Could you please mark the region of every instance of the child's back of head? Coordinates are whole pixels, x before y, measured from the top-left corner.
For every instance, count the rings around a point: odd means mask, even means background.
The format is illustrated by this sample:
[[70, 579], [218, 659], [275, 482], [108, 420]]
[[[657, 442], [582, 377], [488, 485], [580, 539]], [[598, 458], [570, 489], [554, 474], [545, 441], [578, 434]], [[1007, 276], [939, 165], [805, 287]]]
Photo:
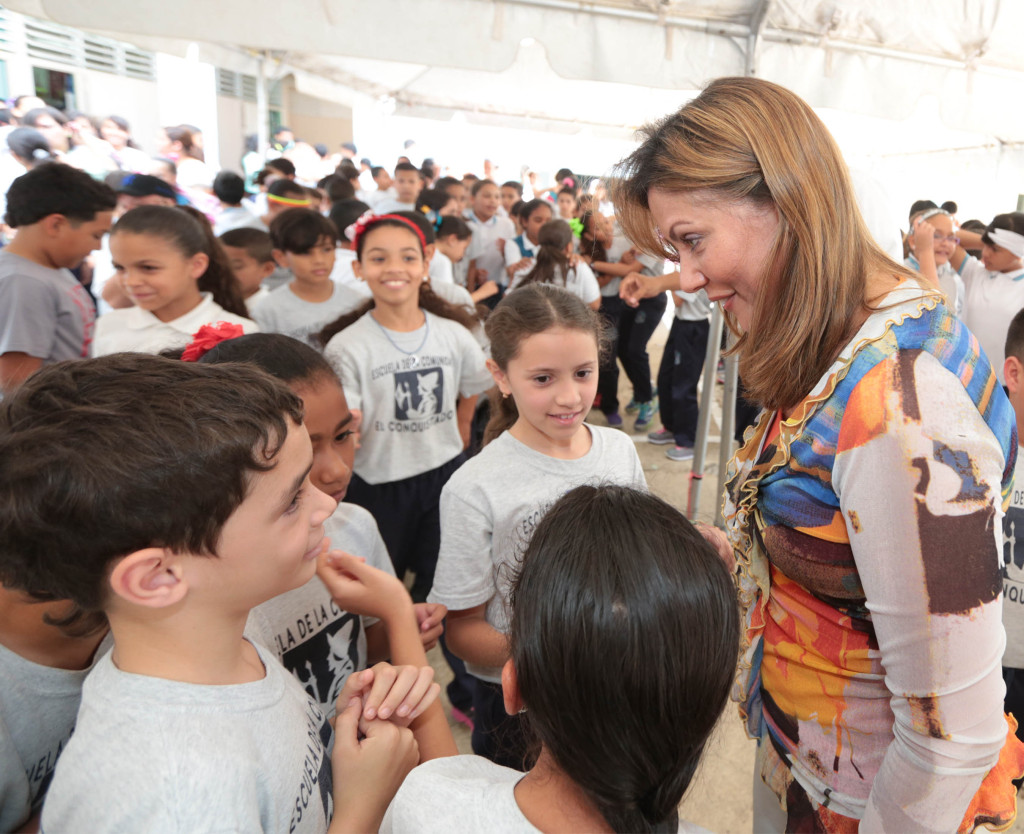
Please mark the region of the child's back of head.
[[253, 475], [269, 470], [291, 424], [302, 423], [302, 401], [282, 383], [248, 365], [209, 367], [141, 354], [117, 354], [96, 359], [61, 363], [42, 370], [0, 406], [0, 582], [46, 599], [69, 599], [84, 611], [102, 611], [107, 598], [106, 579], [112, 563], [128, 554], [153, 545], [181, 553], [215, 555], [223, 524], [245, 498]]
[[273, 262], [273, 244], [269, 233], [249, 226], [228, 230], [218, 237], [223, 246], [235, 248], [244, 250], [246, 255], [259, 263]]
[[678, 806], [694, 774], [707, 741], [728, 699], [739, 646], [739, 614], [734, 586], [720, 557], [677, 510], [655, 497], [623, 486], [581, 486], [564, 495], [546, 514], [533, 535], [512, 590], [513, 612], [509, 637], [512, 665], [529, 732], [616, 831], [676, 831]]

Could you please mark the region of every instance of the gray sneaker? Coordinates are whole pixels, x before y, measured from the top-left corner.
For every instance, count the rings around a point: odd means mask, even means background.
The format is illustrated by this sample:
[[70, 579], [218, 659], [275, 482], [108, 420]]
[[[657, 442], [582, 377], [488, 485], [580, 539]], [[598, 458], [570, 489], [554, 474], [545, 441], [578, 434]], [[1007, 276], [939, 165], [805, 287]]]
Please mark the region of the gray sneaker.
[[676, 461], [684, 461], [691, 460], [694, 456], [694, 451], [692, 447], [688, 447], [676, 445], [666, 451], [666, 456], [670, 459]]
[[650, 432], [647, 436], [649, 442], [655, 445], [660, 445], [675, 444], [675, 438], [673, 433], [665, 428], [661, 428], [656, 431]]

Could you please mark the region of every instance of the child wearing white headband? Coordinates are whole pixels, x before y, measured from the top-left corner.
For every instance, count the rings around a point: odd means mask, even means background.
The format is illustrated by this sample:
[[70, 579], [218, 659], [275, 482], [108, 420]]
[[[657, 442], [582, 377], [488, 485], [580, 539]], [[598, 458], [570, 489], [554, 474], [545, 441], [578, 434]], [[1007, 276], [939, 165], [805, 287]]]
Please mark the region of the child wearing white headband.
[[[965, 289], [963, 309], [960, 317], [976, 337], [1003, 384], [1004, 344], [1010, 323], [1016, 313], [1024, 307], [1024, 212], [997, 215], [980, 236], [961, 229], [955, 248], [949, 258], [949, 265], [961, 276]], [[963, 246], [982, 249], [981, 261], [969, 255]], [[930, 223], [931, 219], [922, 216], [922, 222]]]

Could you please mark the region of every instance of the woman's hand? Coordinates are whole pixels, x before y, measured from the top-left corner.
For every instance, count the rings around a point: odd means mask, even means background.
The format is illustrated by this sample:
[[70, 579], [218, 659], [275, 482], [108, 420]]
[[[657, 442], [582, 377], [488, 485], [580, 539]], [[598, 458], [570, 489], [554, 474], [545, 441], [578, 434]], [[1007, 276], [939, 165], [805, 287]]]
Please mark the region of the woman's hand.
[[699, 522], [694, 525], [705, 539], [715, 550], [726, 566], [730, 573], [734, 573], [736, 566], [734, 551], [724, 532], [716, 527]]

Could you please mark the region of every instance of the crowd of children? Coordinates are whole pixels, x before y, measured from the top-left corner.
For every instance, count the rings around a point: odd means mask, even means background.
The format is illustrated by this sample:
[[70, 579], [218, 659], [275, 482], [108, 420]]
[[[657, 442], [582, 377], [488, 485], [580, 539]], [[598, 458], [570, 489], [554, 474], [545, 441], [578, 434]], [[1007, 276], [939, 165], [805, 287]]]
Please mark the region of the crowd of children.
[[[38, 824], [51, 831], [332, 830], [697, 831], [676, 813], [728, 694], [739, 646], [736, 599], [724, 561], [679, 513], [652, 496], [622, 414], [634, 414], [633, 430], [678, 462], [690, 459], [697, 439], [697, 394], [712, 307], [704, 291], [632, 296], [642, 281], [672, 282], [664, 261], [638, 251], [616, 225], [602, 191], [563, 168], [550, 190], [528, 182], [446, 177], [432, 164], [401, 159], [392, 171], [347, 157], [314, 184], [300, 182], [286, 128], [274, 135], [280, 156], [214, 175], [202, 162], [201, 133], [182, 125], [165, 129], [163, 175], [126, 142], [127, 126], [111, 120], [103, 142], [86, 145], [111, 164], [88, 172], [68, 158], [28, 160], [5, 194], [9, 241], [0, 252], [0, 711], [0, 830]], [[1016, 404], [1024, 385], [1024, 214], [1003, 214], [975, 233], [955, 224], [955, 207], [914, 204], [907, 241], [909, 261], [976, 333]], [[439, 642], [456, 676], [447, 691], [454, 715], [472, 728], [473, 758], [457, 754], [425, 653]], [[1024, 630], [1024, 558], [1015, 554], [1017, 500], [1006, 517], [1006, 593], [1021, 591], [1004, 610], [1008, 634]], [[672, 300], [674, 311], [662, 363], [653, 378], [646, 346]], [[1024, 707], [1024, 662], [1007, 645], [1007, 699]], [[633, 388], [631, 401], [619, 408], [619, 365]]]

